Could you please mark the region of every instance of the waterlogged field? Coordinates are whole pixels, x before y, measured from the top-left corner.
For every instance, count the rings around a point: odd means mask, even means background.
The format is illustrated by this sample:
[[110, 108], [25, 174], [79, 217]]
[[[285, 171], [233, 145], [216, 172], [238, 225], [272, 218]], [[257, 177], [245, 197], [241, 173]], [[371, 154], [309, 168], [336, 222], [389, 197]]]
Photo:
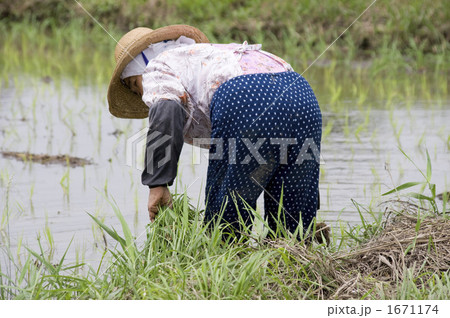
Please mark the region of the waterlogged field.
[[[427, 279], [418, 287], [416, 265], [406, 268], [392, 266], [392, 277], [386, 279], [387, 285], [366, 285], [352, 278], [364, 276], [363, 260], [344, 272], [326, 267], [335, 260], [360, 253], [339, 255], [379, 233], [386, 206], [384, 202], [398, 197], [380, 195], [405, 182], [422, 182], [432, 172], [431, 182], [436, 185], [436, 195], [450, 190], [450, 98], [448, 80], [448, 57], [440, 50], [430, 61], [417, 49], [412, 60], [405, 59], [395, 48], [383, 48], [378, 56], [363, 60], [354, 59], [354, 53], [338, 61], [326, 54], [313, 65], [317, 52], [298, 50], [288, 45], [280, 54], [309, 81], [317, 96], [323, 114], [319, 220], [332, 226], [331, 246], [316, 245], [312, 251], [298, 243], [270, 242], [265, 245], [243, 242], [230, 246], [221, 242], [219, 232], [208, 233], [200, 226], [208, 159], [205, 151], [185, 145], [181, 156], [178, 177], [171, 191], [178, 198], [174, 211], [165, 211], [157, 223], [148, 228], [147, 200], [148, 189], [141, 185], [138, 164], [142, 157], [142, 137], [146, 132], [147, 120], [129, 120], [113, 118], [108, 112], [106, 98], [108, 77], [111, 71], [113, 42], [102, 34], [94, 31], [88, 39], [79, 32], [75, 21], [71, 27], [52, 29], [51, 37], [42, 40], [41, 30], [20, 24], [13, 25], [1, 46], [0, 121], [0, 298], [216, 298], [220, 299], [291, 298], [450, 298], [449, 259], [441, 260], [429, 268]], [[441, 233], [448, 233], [448, 224], [419, 218], [415, 228], [436, 229], [443, 225]], [[430, 196], [430, 190], [425, 184], [409, 189]], [[412, 225], [405, 220], [395, 221], [394, 226], [405, 228]], [[401, 247], [410, 251], [409, 235]], [[436, 199], [439, 211], [444, 211], [443, 200]], [[265, 233], [259, 222], [255, 236]], [[355, 276], [349, 271], [356, 268], [362, 274]], [[427, 200], [411, 202], [421, 207]], [[263, 211], [263, 203], [260, 199], [257, 211]], [[389, 252], [399, 247], [386, 245]], [[365, 273], [378, 279], [377, 273]], [[427, 150], [430, 157], [427, 168]]]

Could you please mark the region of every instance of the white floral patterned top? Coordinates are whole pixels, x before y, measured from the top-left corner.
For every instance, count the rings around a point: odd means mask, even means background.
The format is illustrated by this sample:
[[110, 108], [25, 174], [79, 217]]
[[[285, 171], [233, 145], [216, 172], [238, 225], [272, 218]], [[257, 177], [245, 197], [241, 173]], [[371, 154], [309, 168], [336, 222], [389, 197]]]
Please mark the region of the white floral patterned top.
[[209, 138], [211, 131], [209, 108], [210, 103], [215, 92], [221, 84], [234, 77], [245, 74], [292, 71], [292, 67], [286, 62], [277, 56], [261, 50], [261, 44], [249, 45], [245, 42], [241, 44], [196, 44], [177, 48], [163, 52], [149, 62], [143, 75], [143, 100], [149, 107], [161, 100], [173, 100], [181, 104], [186, 111], [186, 122], [183, 133], [185, 142], [192, 144], [194, 138]]

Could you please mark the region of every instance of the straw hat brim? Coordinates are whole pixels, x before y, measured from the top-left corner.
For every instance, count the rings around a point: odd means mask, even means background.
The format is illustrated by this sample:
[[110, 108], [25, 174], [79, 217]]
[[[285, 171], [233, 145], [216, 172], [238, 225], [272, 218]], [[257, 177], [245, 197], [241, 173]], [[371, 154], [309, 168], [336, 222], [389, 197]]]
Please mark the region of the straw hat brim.
[[208, 38], [198, 29], [194, 27], [186, 25], [171, 25], [153, 30], [149, 29], [145, 32], [127, 49], [127, 53], [119, 57], [110, 82], [108, 89], [107, 97], [109, 106], [109, 111], [113, 116], [121, 118], [144, 118], [148, 117], [148, 106], [142, 101], [141, 97], [135, 94], [121, 82], [120, 77], [121, 74], [130, 61], [151, 44], [167, 40], [176, 40], [181, 36], [185, 36], [192, 39], [198, 43], [209, 43]]

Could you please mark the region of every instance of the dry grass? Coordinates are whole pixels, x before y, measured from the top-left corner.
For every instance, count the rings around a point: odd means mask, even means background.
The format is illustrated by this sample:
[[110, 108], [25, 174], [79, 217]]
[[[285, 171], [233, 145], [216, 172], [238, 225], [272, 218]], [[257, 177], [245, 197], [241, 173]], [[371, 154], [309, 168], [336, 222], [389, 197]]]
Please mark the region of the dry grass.
[[[267, 242], [273, 247], [288, 254], [294, 261], [291, 270], [284, 268], [277, 268], [279, 272], [286, 270], [286, 280], [283, 285], [291, 283], [299, 284], [303, 281], [308, 282], [309, 286], [308, 295], [304, 295], [305, 298], [334, 299], [348, 299], [377, 298], [376, 292], [381, 290], [386, 295], [393, 295], [398, 289], [398, 285], [406, 278], [407, 272], [414, 277], [419, 278], [415, 282], [419, 288], [433, 275], [447, 272], [450, 268], [450, 220], [442, 216], [436, 216], [432, 215], [422, 216], [410, 207], [405, 206], [401, 213], [391, 211], [386, 213], [386, 221], [378, 235], [349, 251], [330, 253], [325, 249], [321, 247], [317, 249], [301, 245], [293, 245], [281, 240]], [[317, 283], [310, 286], [312, 280]]]
[[447, 271], [450, 267], [450, 221], [441, 217], [427, 217], [421, 221], [416, 215], [400, 214], [391, 219], [379, 237], [376, 237], [354, 251], [345, 254], [340, 257], [348, 262], [348, 268], [357, 270], [365, 275], [369, 275], [381, 281], [403, 280], [405, 269], [413, 267], [415, 276], [424, 271], [431, 272]]

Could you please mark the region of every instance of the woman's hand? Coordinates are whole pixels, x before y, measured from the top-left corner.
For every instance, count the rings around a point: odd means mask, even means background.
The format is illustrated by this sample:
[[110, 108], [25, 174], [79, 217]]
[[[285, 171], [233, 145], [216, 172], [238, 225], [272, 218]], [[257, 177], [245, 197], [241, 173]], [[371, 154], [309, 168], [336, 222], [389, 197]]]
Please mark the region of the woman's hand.
[[152, 221], [153, 223], [158, 212], [159, 207], [163, 206], [167, 206], [172, 209], [172, 199], [169, 191], [167, 187], [166, 186], [163, 186], [159, 187], [151, 188], [149, 193], [148, 208], [149, 215], [151, 223]]

